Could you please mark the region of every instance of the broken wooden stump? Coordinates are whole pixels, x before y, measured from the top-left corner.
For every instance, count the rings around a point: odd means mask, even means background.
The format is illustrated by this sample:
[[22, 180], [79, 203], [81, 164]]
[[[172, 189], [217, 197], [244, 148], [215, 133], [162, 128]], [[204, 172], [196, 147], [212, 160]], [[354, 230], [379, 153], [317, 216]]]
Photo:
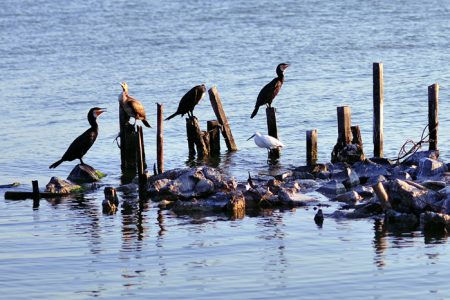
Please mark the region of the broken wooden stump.
[[[273, 107], [267, 107], [266, 110], [266, 114], [268, 130], [268, 135], [278, 139], [277, 125], [276, 118], [276, 109]], [[279, 148], [269, 149], [269, 153], [268, 155], [269, 159], [276, 159], [280, 158], [280, 150]]]
[[312, 166], [316, 164], [318, 158], [317, 141], [317, 129], [312, 129], [314, 130], [310, 130], [306, 131], [306, 148], [307, 166]]
[[352, 164], [356, 162], [361, 161], [365, 159], [362, 146], [362, 140], [359, 128], [359, 126], [351, 126], [351, 112], [350, 107], [346, 106], [337, 108], [338, 130], [338, 137], [337, 142], [333, 149], [331, 156], [331, 163], [344, 162]]
[[209, 137], [209, 146], [210, 154], [213, 155], [219, 155], [220, 153], [220, 132], [219, 134], [220, 127], [219, 122], [216, 120], [209, 120], [211, 121], [207, 121], [207, 130]]
[[186, 124], [188, 143], [189, 151], [189, 155], [192, 156], [196, 154], [196, 151], [199, 158], [207, 157], [209, 154], [208, 147], [208, 143], [204, 143], [207, 141], [207, 133], [201, 131], [199, 123], [197, 117], [190, 117], [186, 119]]
[[137, 158], [136, 156], [137, 150], [136, 146], [137, 134], [135, 127], [128, 122], [130, 118], [127, 113], [123, 109], [119, 103], [119, 119], [120, 131], [119, 135], [120, 139], [121, 165], [122, 172], [132, 175], [136, 174], [137, 162]]
[[222, 102], [216, 87], [215, 86], [211, 88], [208, 91], [211, 104], [213, 108], [214, 112], [221, 127], [222, 134], [225, 140], [225, 142], [229, 151], [236, 151], [238, 150], [236, 145], [229, 125], [228, 120], [223, 109]]

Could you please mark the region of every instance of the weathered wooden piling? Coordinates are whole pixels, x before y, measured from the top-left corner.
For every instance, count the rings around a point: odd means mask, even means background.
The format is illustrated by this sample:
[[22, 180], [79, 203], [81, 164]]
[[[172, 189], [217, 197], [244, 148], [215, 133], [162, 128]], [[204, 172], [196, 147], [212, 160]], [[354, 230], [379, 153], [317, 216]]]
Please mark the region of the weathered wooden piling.
[[345, 144], [350, 144], [352, 139], [351, 126], [351, 110], [349, 106], [342, 106], [337, 108], [338, 130], [338, 142]]
[[209, 120], [211, 121], [207, 121], [207, 130], [209, 137], [209, 146], [210, 154], [213, 155], [219, 155], [220, 153], [220, 135], [219, 131], [220, 129], [219, 122], [216, 120]]
[[428, 86], [428, 116], [429, 138], [429, 150], [438, 150], [438, 102], [439, 86], [436, 82], [435, 84]]
[[227, 118], [223, 109], [222, 102], [219, 95], [217, 88], [215, 86], [211, 88], [208, 91], [211, 104], [218, 121], [221, 126], [221, 130], [226, 144], [229, 151], [237, 151], [237, 147], [234, 140]]
[[374, 157], [383, 158], [383, 146], [384, 108], [384, 102], [383, 63], [373, 63], [373, 135], [374, 153]]
[[359, 125], [353, 125], [355, 126], [351, 126], [352, 140], [352, 142], [351, 143], [356, 145], [362, 148], [363, 147], [363, 143], [361, 134]]
[[312, 166], [316, 164], [318, 158], [317, 141], [318, 136], [317, 129], [312, 129], [314, 130], [310, 130], [306, 131], [306, 150], [307, 164], [308, 166]]
[[[267, 107], [266, 110], [266, 114], [268, 131], [268, 135], [278, 139], [277, 125], [276, 116], [276, 109], [273, 107]], [[269, 158], [272, 159], [278, 159], [280, 156], [280, 150], [281, 149], [278, 148], [269, 150]]]
[[191, 118], [186, 118], [186, 124], [188, 141], [189, 151], [189, 155], [195, 155], [196, 153], [195, 148], [196, 148], [198, 156], [200, 158], [208, 156], [209, 154], [207, 143], [205, 143], [205, 132], [202, 132], [197, 118], [193, 117], [189, 117]]
[[157, 168], [158, 174], [163, 173], [164, 171], [164, 147], [163, 140], [164, 142], [163, 123], [163, 105], [158, 103], [157, 104], [157, 156]]
[[145, 158], [145, 151], [143, 139], [143, 135], [142, 126], [137, 126], [138, 137], [137, 138], [137, 143], [136, 147], [137, 151], [136, 155], [137, 157], [137, 170], [139, 186], [139, 195], [141, 200], [145, 199], [146, 188], [147, 178], [145, 172], [146, 167]]
[[37, 180], [33, 180], [32, 182], [33, 194], [33, 209], [35, 209], [39, 207], [40, 202], [40, 198], [39, 185]]
[[119, 103], [119, 113], [120, 135], [119, 133], [120, 140], [121, 162], [121, 166], [122, 172], [130, 173], [132, 172], [135, 174], [137, 166], [137, 159], [136, 155], [137, 151], [136, 147], [137, 143], [136, 144], [137, 135], [135, 127], [128, 122], [130, 118], [127, 114]]
[[137, 157], [137, 170], [139, 182], [141, 184], [144, 182], [145, 178], [145, 170], [146, 166], [145, 159], [145, 151], [143, 139], [143, 135], [142, 126], [137, 126], [138, 135], [137, 142], [137, 147], [136, 145], [137, 151], [136, 155]]

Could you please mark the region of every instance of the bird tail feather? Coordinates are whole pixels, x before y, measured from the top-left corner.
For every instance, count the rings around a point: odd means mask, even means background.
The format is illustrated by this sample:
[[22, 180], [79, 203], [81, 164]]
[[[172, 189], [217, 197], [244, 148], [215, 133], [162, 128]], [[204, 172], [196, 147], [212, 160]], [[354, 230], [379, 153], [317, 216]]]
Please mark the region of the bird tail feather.
[[51, 168], [49, 169], [55, 168], [60, 165], [60, 164], [64, 161], [61, 159], [57, 161], [48, 167]]
[[151, 128], [150, 124], [146, 121], [148, 120], [142, 120], [142, 122], [146, 127]]
[[176, 113], [175, 113], [171, 115], [164, 120], [169, 120], [176, 116], [178, 114]]
[[252, 112], [251, 117], [252, 119], [255, 115], [256, 117], [257, 112], [258, 114], [259, 106], [255, 106], [253, 113]]

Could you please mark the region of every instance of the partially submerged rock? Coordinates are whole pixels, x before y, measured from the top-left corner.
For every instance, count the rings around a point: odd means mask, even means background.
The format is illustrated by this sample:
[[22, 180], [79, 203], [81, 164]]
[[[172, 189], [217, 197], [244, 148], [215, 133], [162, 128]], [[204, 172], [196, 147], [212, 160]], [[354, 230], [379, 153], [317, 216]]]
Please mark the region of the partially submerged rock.
[[81, 191], [82, 187], [69, 181], [56, 177], [52, 177], [49, 182], [46, 186], [45, 192], [55, 193], [60, 194], [68, 194]]
[[80, 183], [90, 183], [98, 181], [102, 178], [106, 176], [106, 175], [86, 164], [79, 164], [74, 167], [74, 168], [69, 175], [67, 179], [73, 182]]

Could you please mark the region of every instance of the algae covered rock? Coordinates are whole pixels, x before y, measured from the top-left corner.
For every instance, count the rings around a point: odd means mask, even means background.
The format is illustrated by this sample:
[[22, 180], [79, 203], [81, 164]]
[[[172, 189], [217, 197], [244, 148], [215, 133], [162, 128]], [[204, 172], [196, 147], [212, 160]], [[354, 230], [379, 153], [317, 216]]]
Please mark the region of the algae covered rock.
[[102, 178], [106, 176], [106, 175], [86, 164], [79, 164], [74, 167], [74, 168], [69, 175], [67, 179], [73, 182], [80, 183], [90, 183], [98, 181]]
[[68, 194], [76, 192], [81, 191], [81, 186], [60, 178], [56, 177], [52, 177], [49, 182], [46, 186], [45, 192], [55, 193], [62, 194]]

